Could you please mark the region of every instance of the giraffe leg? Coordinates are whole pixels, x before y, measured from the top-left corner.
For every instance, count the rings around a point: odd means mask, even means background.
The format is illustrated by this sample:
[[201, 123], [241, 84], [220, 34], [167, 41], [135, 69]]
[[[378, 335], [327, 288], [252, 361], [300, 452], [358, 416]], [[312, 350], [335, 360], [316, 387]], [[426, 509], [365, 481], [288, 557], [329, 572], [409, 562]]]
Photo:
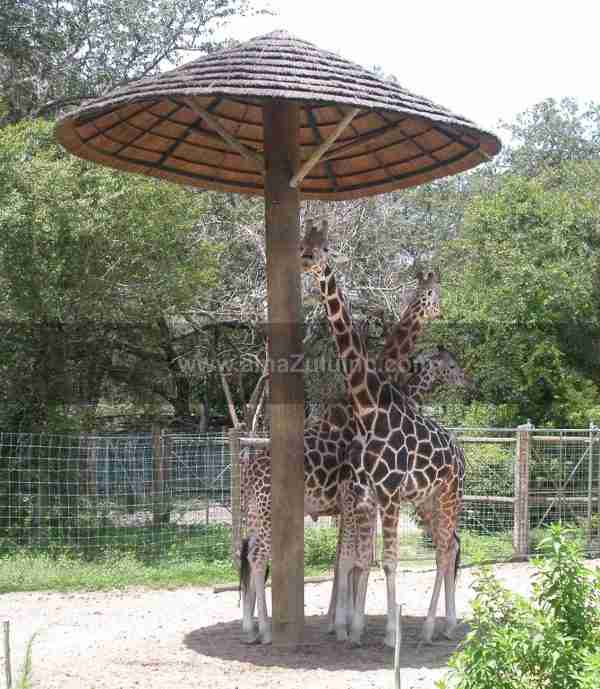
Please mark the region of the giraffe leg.
[[366, 594], [368, 586], [369, 568], [357, 570], [355, 589], [355, 601], [353, 614], [350, 629], [350, 639], [355, 644], [360, 644], [365, 627], [365, 610]]
[[446, 612], [449, 617], [448, 622], [452, 630], [456, 623], [454, 587], [454, 569], [457, 553], [457, 543], [455, 539], [455, 530], [457, 511], [453, 501], [442, 495], [439, 499], [434, 511], [432, 521], [432, 536], [436, 549], [436, 575], [430, 603], [422, 634], [422, 643], [431, 643], [435, 625], [435, 620], [442, 583], [444, 583], [446, 600]]
[[343, 535], [343, 515], [339, 518], [338, 538], [336, 548], [336, 556], [333, 582], [329, 607], [327, 615], [328, 619], [328, 634], [333, 634], [335, 631], [335, 619], [339, 580], [339, 564], [341, 548], [341, 544]]
[[240, 586], [242, 597], [243, 607], [242, 630], [250, 641], [254, 640], [254, 620], [253, 618], [256, 596], [255, 584], [252, 563], [250, 559], [250, 552], [253, 552], [255, 541], [255, 536], [253, 535], [246, 539], [243, 543], [240, 555]]
[[243, 612], [242, 631], [247, 635], [250, 640], [254, 639], [255, 622], [253, 617], [256, 598], [256, 592], [253, 574], [252, 573], [246, 589], [243, 593]]
[[331, 634], [335, 632], [335, 617], [337, 601], [339, 577], [339, 565], [336, 560], [334, 571], [334, 574], [331, 594], [329, 606], [327, 614], [328, 624], [327, 634]]
[[[247, 636], [246, 643], [270, 643], [271, 639], [270, 625], [267, 614], [265, 587], [267, 565], [270, 553], [269, 541], [258, 536], [252, 536], [249, 541], [246, 559], [249, 567], [249, 575], [243, 578], [247, 583], [243, 584], [244, 592], [244, 619], [242, 627]], [[255, 604], [257, 608], [258, 622], [258, 634], [255, 629], [252, 617]]]
[[445, 637], [451, 640], [453, 639], [455, 630], [457, 625], [457, 621], [455, 597], [455, 586], [456, 582], [455, 567], [456, 560], [458, 553], [459, 546], [455, 539], [452, 540], [452, 550], [448, 566], [445, 573], [444, 580], [445, 601], [446, 613], [446, 625], [443, 633]]
[[255, 575], [256, 597], [258, 621], [258, 639], [261, 644], [270, 644], [272, 640], [271, 625], [268, 616], [266, 597], [266, 561], [263, 567], [257, 568]]
[[386, 632], [384, 641], [385, 645], [394, 648], [396, 639], [396, 571], [398, 558], [397, 549], [397, 531], [399, 516], [399, 507], [392, 503], [382, 514], [383, 542], [383, 547], [382, 564], [386, 579], [387, 601], [387, 611]]
[[355, 606], [357, 586], [357, 581], [359, 573], [354, 566], [349, 574], [348, 589], [348, 600], [346, 608], [346, 622], [348, 626], [351, 625], [354, 617]]
[[338, 571], [338, 586], [336, 600], [335, 629], [336, 637], [338, 641], [344, 641], [348, 639], [347, 626], [348, 615], [347, 611], [349, 603], [350, 589], [350, 582], [353, 566], [352, 560], [342, 555], [340, 559]]
[[355, 594], [354, 615], [351, 623], [350, 636], [353, 643], [360, 644], [365, 628], [365, 618], [366, 596], [371, 563], [373, 552], [373, 544], [376, 532], [377, 509], [374, 504], [371, 509], [358, 513], [358, 531], [359, 535], [355, 571]]
[[421, 643], [429, 644], [432, 642], [435, 625], [435, 620], [439, 596], [444, 578], [444, 572], [442, 572], [439, 561], [438, 562], [435, 580], [427, 616], [423, 626], [421, 639]]

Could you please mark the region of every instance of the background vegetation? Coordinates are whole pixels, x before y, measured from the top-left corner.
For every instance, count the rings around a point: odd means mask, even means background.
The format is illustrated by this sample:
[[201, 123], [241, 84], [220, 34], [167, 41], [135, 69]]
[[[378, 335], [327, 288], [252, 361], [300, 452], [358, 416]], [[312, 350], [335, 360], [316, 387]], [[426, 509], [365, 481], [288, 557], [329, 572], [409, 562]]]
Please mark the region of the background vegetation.
[[450, 661], [451, 672], [448, 680], [436, 683], [437, 689], [530, 689], [541, 687], [549, 689], [576, 688], [589, 689], [600, 686], [600, 651], [600, 569], [593, 573], [585, 566], [578, 546], [566, 531], [555, 524], [540, 544], [540, 550], [548, 557], [537, 561], [538, 572], [533, 585], [532, 599], [528, 600], [508, 590], [497, 581], [489, 570], [483, 569], [475, 586], [477, 595], [473, 603], [469, 633]]
[[[197, 430], [234, 423], [265, 423], [260, 384], [264, 357], [265, 285], [262, 200], [192, 190], [95, 167], [65, 153], [52, 139], [52, 123], [57, 114], [128, 79], [153, 74], [194, 51], [200, 54], [223, 46], [214, 41], [215, 31], [234, 15], [264, 10], [251, 0], [147, 0], [56, 3], [45, 0], [9, 0], [0, 4], [0, 367], [0, 428], [7, 430], [73, 430], [99, 428], [117, 414], [133, 415], [133, 427], [158, 416], [180, 428]], [[335, 248], [347, 257], [341, 281], [352, 293], [356, 312], [371, 321], [371, 348], [376, 350], [383, 325], [397, 316], [403, 288], [421, 268], [437, 268], [442, 276], [444, 319], [431, 325], [422, 346], [443, 342], [468, 369], [476, 385], [468, 400], [441, 399], [440, 413], [452, 424], [511, 425], [530, 419], [537, 425], [580, 426], [600, 419], [599, 301], [600, 199], [600, 104], [581, 105], [568, 99], [545, 101], [500, 126], [506, 147], [498, 159], [467, 174], [414, 189], [351, 202], [304, 204], [302, 215], [328, 215]], [[306, 300], [308, 355], [333, 354], [320, 310]], [[306, 383], [309, 401], [321, 402], [339, 393], [339, 381], [313, 374]]]

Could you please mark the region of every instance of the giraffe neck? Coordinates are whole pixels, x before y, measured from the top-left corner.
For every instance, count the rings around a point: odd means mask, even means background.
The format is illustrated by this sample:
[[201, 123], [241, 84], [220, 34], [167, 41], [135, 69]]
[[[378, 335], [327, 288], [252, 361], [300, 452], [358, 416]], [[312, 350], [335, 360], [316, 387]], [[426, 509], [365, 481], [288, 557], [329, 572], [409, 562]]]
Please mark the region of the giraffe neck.
[[351, 402], [347, 400], [342, 400], [329, 404], [325, 409], [315, 425], [318, 428], [326, 424], [337, 429], [342, 432], [349, 430], [354, 434], [356, 433], [356, 423], [354, 418], [354, 414]]
[[421, 313], [419, 300], [415, 299], [407, 308], [399, 322], [395, 324], [385, 339], [383, 349], [378, 361], [378, 367], [389, 374], [394, 372], [401, 378], [405, 378], [410, 369], [410, 357], [414, 349], [415, 343], [424, 326], [424, 319]]
[[437, 386], [442, 383], [444, 378], [442, 370], [438, 369], [429, 361], [426, 361], [406, 382], [402, 387], [401, 390], [410, 401], [417, 406], [421, 405], [425, 397]]
[[331, 268], [326, 266], [319, 279], [321, 295], [332, 335], [334, 339], [338, 356], [341, 362], [345, 383], [359, 429], [363, 432], [367, 431], [370, 417], [375, 409], [378, 389], [378, 377], [370, 364], [364, 343], [354, 324], [343, 293], [337, 284]]

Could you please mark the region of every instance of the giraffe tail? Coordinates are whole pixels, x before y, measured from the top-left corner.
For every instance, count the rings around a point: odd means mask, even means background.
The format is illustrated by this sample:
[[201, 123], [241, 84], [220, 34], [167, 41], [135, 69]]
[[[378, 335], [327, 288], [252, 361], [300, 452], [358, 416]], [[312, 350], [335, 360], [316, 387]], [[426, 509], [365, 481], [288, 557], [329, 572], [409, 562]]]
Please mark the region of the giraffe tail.
[[[242, 596], [246, 596], [250, 580], [251, 571], [250, 570], [250, 563], [248, 558], [250, 542], [250, 538], [246, 538], [242, 540], [240, 552], [240, 566], [239, 585], [238, 589], [239, 595], [239, 604], [241, 604]], [[270, 571], [269, 563], [267, 564], [265, 575], [265, 584], [268, 579]]]
[[454, 576], [455, 582], [458, 575], [459, 568], [460, 564], [461, 554], [461, 543], [458, 535], [455, 529], [454, 534], [454, 538], [457, 544], [457, 548], [455, 560], [454, 572]]
[[240, 601], [241, 603], [242, 596], [246, 595], [249, 583], [250, 573], [250, 564], [248, 559], [249, 545], [249, 538], [244, 538], [241, 544], [240, 557], [240, 566], [239, 589]]

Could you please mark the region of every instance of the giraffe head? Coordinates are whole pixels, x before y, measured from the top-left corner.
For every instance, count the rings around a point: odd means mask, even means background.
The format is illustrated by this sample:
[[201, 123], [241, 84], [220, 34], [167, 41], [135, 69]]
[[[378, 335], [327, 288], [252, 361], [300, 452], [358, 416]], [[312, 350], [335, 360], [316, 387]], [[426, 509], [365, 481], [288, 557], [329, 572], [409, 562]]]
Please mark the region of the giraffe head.
[[302, 270], [315, 276], [320, 277], [324, 270], [328, 259], [329, 250], [328, 241], [328, 225], [326, 220], [321, 221], [321, 228], [318, 230], [314, 220], [310, 219], [306, 223], [306, 229], [304, 237], [300, 243], [300, 247], [302, 266]]
[[422, 367], [426, 362], [432, 367], [434, 376], [440, 383], [450, 386], [461, 387], [470, 387], [471, 383], [465, 372], [458, 363], [455, 357], [451, 352], [440, 346], [435, 350], [427, 353], [422, 353], [415, 358], [415, 364]]
[[438, 276], [432, 271], [424, 273], [420, 270], [416, 277], [418, 282], [415, 295], [411, 303], [411, 307], [415, 308], [420, 317], [424, 321], [433, 320], [440, 317], [441, 313], [440, 300], [440, 286]]

